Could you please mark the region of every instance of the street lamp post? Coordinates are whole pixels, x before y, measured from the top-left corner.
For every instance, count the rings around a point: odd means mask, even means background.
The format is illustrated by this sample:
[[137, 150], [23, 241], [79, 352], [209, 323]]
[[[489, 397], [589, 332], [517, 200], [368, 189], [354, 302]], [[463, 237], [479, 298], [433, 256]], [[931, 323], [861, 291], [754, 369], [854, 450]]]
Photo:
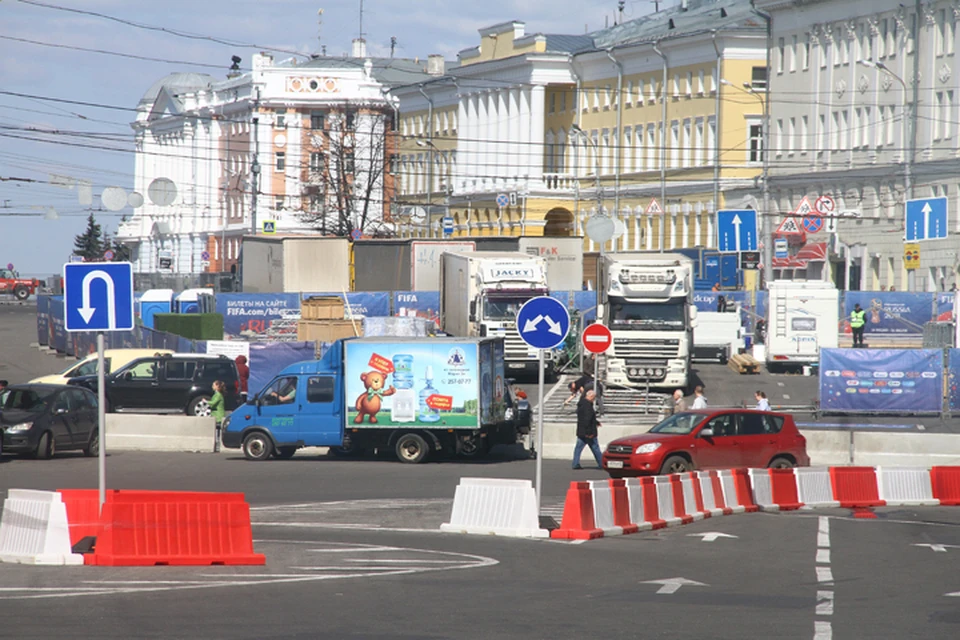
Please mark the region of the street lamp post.
[[431, 139], [422, 140], [418, 138], [416, 145], [423, 148], [428, 148], [429, 152], [428, 157], [429, 168], [428, 173], [427, 198], [427, 219], [428, 233], [432, 228], [432, 200], [434, 181], [434, 151], [440, 151]]
[[[595, 162], [596, 215], [601, 216], [606, 215], [603, 208], [603, 192], [600, 171], [601, 166], [599, 153], [597, 145], [578, 125], [574, 124], [571, 127], [571, 131], [588, 142], [593, 149]], [[600, 242], [596, 273], [596, 287], [597, 300], [596, 300], [598, 319], [602, 302], [601, 291], [601, 278], [602, 266], [605, 253], [605, 242]]]

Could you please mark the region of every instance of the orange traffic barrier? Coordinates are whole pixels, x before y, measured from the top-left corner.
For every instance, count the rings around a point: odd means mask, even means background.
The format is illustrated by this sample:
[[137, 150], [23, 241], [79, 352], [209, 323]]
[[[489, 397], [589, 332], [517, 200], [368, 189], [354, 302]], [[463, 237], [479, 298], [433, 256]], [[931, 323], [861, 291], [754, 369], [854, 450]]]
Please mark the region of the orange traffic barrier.
[[[57, 489], [66, 507], [71, 545], [75, 545], [83, 539], [89, 537], [96, 537], [100, 529], [100, 517], [99, 492], [95, 489]], [[114, 492], [108, 491], [106, 495], [108, 500]]]
[[566, 497], [562, 519], [560, 527], [551, 532], [551, 537], [558, 539], [592, 539], [602, 537], [603, 531], [595, 526], [593, 501], [589, 482], [574, 482], [570, 484]]
[[933, 497], [940, 501], [941, 505], [953, 506], [960, 505], [960, 466], [935, 466], [930, 469], [930, 473], [932, 485]]
[[830, 467], [830, 474], [834, 500], [840, 501], [840, 506], [845, 508], [882, 506], [886, 503], [879, 498], [879, 492], [875, 467]]
[[787, 469], [768, 469], [772, 497], [772, 501], [777, 504], [780, 510], [794, 510], [799, 509], [802, 505], [798, 497], [798, 492], [797, 479], [793, 468]]
[[744, 468], [732, 469], [731, 474], [734, 481], [735, 490], [738, 506], [743, 506], [746, 512], [756, 512], [760, 509], [754, 500], [752, 487], [748, 469]]
[[631, 521], [630, 512], [630, 502], [625, 480], [621, 479], [609, 479], [613, 498], [614, 520], [614, 524], [622, 528], [624, 534], [631, 534], [639, 531], [639, 523], [635, 523]]
[[641, 477], [639, 480], [642, 492], [644, 512], [644, 520], [650, 523], [653, 529], [663, 528], [667, 526], [667, 521], [660, 517], [659, 503], [657, 493], [654, 477]]

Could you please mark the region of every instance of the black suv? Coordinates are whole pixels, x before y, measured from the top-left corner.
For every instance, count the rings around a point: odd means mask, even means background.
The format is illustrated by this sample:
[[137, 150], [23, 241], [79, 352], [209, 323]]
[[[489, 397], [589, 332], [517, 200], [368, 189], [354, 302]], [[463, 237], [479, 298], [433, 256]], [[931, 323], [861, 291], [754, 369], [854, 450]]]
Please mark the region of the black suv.
[[[105, 378], [106, 411], [143, 411], [182, 411], [189, 415], [205, 416], [210, 414], [209, 401], [213, 394], [212, 385], [215, 380], [222, 380], [226, 385], [225, 402], [228, 411], [236, 407], [239, 394], [239, 380], [235, 362], [224, 355], [186, 354], [175, 354], [138, 358]], [[68, 384], [84, 386], [96, 392], [97, 386], [97, 375], [72, 377]]]

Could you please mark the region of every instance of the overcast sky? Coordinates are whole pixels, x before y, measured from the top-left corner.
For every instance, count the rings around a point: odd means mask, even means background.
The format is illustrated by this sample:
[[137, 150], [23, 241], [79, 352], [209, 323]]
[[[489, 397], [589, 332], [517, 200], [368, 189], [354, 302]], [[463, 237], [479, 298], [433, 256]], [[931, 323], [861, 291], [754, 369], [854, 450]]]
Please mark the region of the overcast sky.
[[[84, 229], [88, 210], [78, 202], [78, 192], [49, 184], [51, 173], [92, 182], [96, 218], [111, 234], [129, 208], [116, 213], [100, 209], [99, 193], [108, 185], [131, 189], [133, 169], [133, 140], [130, 126], [138, 100], [154, 81], [174, 71], [193, 71], [224, 77], [232, 55], [241, 55], [244, 71], [258, 48], [317, 53], [322, 41], [329, 56], [344, 54], [359, 31], [360, 0], [164, 0], [1, 0], [0, 5], [0, 214], [4, 227], [0, 237], [0, 267], [12, 263], [21, 273], [42, 276], [58, 273], [72, 251], [73, 238]], [[422, 58], [437, 52], [454, 61], [459, 50], [479, 44], [478, 29], [514, 19], [525, 21], [527, 32], [580, 34], [612, 24], [617, 8], [616, 0], [364, 0], [363, 27], [370, 55], [389, 55], [391, 35], [397, 37], [397, 57]], [[623, 12], [626, 20], [653, 11], [653, 0], [629, 0]], [[43, 219], [51, 206], [58, 212], [58, 220]], [[63, 47], [94, 48], [106, 54]], [[323, 25], [318, 24], [318, 9], [323, 8]], [[139, 28], [121, 21], [133, 22], [151, 28]], [[277, 60], [290, 56], [277, 50]], [[140, 60], [134, 55], [167, 61]], [[199, 37], [178, 37], [172, 31]]]

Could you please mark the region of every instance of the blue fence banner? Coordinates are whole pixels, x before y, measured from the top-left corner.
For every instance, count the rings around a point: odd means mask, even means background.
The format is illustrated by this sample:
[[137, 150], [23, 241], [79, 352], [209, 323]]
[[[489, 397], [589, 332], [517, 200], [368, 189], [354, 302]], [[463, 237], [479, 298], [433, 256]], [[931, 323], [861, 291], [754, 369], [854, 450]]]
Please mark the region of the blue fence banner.
[[300, 295], [296, 293], [239, 293], [235, 294], [216, 294], [216, 311], [224, 317], [224, 332], [226, 336], [237, 337], [245, 333], [260, 334], [265, 333], [273, 322], [279, 320], [285, 313], [300, 312]]
[[934, 318], [934, 301], [937, 294], [929, 293], [885, 292], [848, 292], [843, 294], [843, 310], [841, 321], [844, 333], [850, 334], [849, 322], [850, 314], [858, 303], [866, 312], [865, 332], [868, 343], [870, 334], [884, 335], [919, 336], [923, 334], [923, 326]]
[[941, 349], [824, 349], [820, 351], [819, 390], [821, 411], [848, 413], [939, 413], [942, 409], [944, 367]]
[[[387, 317], [391, 315], [390, 310], [392, 297], [390, 292], [348, 292], [346, 296], [345, 307], [349, 307], [349, 312], [355, 316], [374, 317]], [[344, 294], [339, 292], [303, 293], [303, 300], [314, 296], [337, 297], [344, 301]]]
[[960, 349], [956, 348], [952, 348], [948, 350], [947, 378], [948, 392], [948, 405], [949, 411], [954, 412], [960, 411]]
[[48, 345], [50, 341], [49, 328], [49, 314], [50, 296], [37, 296], [37, 324], [38, 344], [42, 346]]
[[948, 322], [953, 320], [954, 308], [954, 304], [956, 292], [942, 292], [937, 294], [936, 303], [936, 313], [935, 320], [942, 322]]

